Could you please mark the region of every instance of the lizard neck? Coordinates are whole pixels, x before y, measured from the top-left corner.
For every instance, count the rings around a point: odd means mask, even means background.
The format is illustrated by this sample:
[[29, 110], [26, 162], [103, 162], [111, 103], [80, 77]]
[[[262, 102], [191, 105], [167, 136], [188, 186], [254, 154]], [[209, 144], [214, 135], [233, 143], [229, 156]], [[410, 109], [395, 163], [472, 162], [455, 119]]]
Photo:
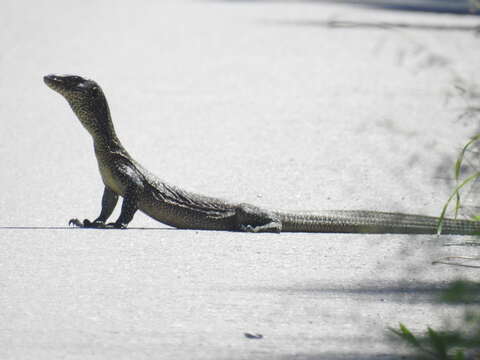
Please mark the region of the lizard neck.
[[103, 153], [120, 153], [129, 156], [126, 150], [120, 141], [116, 136], [111, 137], [93, 137], [94, 147], [96, 154]]
[[75, 99], [69, 101], [72, 109], [84, 127], [92, 137], [95, 145], [96, 150], [112, 151], [125, 150], [117, 136], [115, 130], [107, 101], [102, 92], [97, 97], [82, 101], [78, 101]]
[[87, 129], [91, 135], [94, 143], [95, 153], [121, 153], [125, 155], [129, 155], [128, 154], [120, 140], [117, 136], [112, 122], [109, 114], [106, 114], [107, 117], [102, 119], [98, 121], [89, 121], [89, 126]]

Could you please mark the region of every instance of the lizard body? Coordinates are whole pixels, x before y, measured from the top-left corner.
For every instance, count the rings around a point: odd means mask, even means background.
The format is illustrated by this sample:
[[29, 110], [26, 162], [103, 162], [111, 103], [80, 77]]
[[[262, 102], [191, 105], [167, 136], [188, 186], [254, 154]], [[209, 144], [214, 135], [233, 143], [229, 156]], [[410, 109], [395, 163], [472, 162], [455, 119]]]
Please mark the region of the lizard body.
[[[327, 210], [310, 213], [273, 211], [264, 209], [248, 204], [231, 202], [186, 191], [162, 181], [143, 167], [131, 157], [119, 140], [115, 132], [106, 98], [101, 88], [96, 82], [73, 75], [47, 75], [43, 78], [47, 85], [65, 98], [80, 121], [93, 138], [95, 153], [102, 179], [105, 186], [102, 201], [101, 213], [94, 221], [73, 219], [68, 223], [81, 227], [106, 228], [104, 227], [125, 228], [130, 223], [136, 211], [140, 210], [149, 216], [163, 223], [178, 228], [191, 229], [260, 232], [321, 232], [433, 234], [437, 232], [438, 218], [428, 216], [356, 210]], [[445, 219], [442, 226], [442, 234], [472, 234], [480, 232], [480, 222], [467, 220]], [[116, 206], [119, 196], [124, 198], [120, 215], [115, 223], [105, 224]]]

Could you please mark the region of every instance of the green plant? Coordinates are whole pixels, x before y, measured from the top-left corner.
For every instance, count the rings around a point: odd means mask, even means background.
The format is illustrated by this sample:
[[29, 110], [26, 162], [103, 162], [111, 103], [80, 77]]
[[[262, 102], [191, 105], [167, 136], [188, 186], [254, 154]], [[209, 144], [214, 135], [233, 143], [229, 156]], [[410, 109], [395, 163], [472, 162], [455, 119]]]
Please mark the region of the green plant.
[[[398, 329], [394, 328], [388, 328], [396, 341], [400, 341], [409, 346], [414, 353], [416, 358], [426, 360], [449, 360], [480, 359], [480, 312], [469, 310], [465, 307], [463, 320], [457, 328], [439, 331], [429, 327], [424, 334], [415, 334], [407, 328], [404, 324], [400, 323]], [[458, 305], [471, 305], [480, 303], [480, 283], [462, 280], [458, 280], [451, 283], [442, 293], [438, 300], [442, 303]]]
[[[480, 171], [475, 171], [474, 173], [467, 175], [462, 171], [466, 156], [475, 146], [480, 144], [480, 134], [477, 134], [470, 139], [464, 146], [460, 152], [455, 163], [454, 172], [454, 177], [456, 184], [457, 184], [443, 207], [439, 217], [438, 232], [439, 234], [441, 231], [443, 222], [448, 208], [453, 200], [455, 204], [454, 209], [455, 218], [457, 217], [461, 206], [461, 191], [468, 185], [480, 178]], [[480, 92], [476, 84], [470, 84], [460, 78], [456, 78], [454, 86], [460, 97], [464, 99], [466, 105], [463, 112], [459, 115], [459, 119], [467, 118], [475, 120], [480, 120]], [[480, 220], [480, 215], [472, 216], [474, 220]]]
[[[480, 140], [480, 134], [477, 134], [464, 146], [457, 159], [455, 163], [454, 176], [455, 174], [455, 180], [457, 184], [452, 193], [449, 197], [442, 210], [439, 220], [438, 233], [440, 233], [442, 228], [443, 219], [445, 218], [446, 212], [452, 200], [455, 199], [455, 216], [456, 218], [461, 207], [461, 190], [468, 184], [480, 178], [480, 171], [477, 171], [463, 179], [462, 178], [462, 166], [465, 156], [466, 152], [476, 143]], [[480, 220], [480, 216], [476, 216], [472, 217], [477, 220]]]

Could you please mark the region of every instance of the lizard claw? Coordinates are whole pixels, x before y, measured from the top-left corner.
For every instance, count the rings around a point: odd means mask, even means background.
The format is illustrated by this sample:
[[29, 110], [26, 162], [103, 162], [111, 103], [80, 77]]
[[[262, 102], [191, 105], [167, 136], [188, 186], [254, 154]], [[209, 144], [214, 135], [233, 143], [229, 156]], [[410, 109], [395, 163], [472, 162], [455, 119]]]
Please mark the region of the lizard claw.
[[281, 223], [277, 222], [271, 222], [264, 225], [263, 225], [256, 226], [248, 224], [243, 224], [239, 225], [240, 231], [252, 233], [268, 232], [271, 233], [280, 233], [282, 228], [282, 227]]
[[240, 226], [240, 230], [244, 232], [249, 232], [251, 233], [256, 232], [255, 227], [251, 226], [253, 225], [246, 224], [248, 225], [241, 224]]
[[122, 223], [118, 223], [117, 222], [113, 223], [110, 223], [106, 225], [106, 228], [113, 229], [125, 229], [128, 227], [124, 224]]
[[73, 218], [69, 220], [68, 225], [71, 226], [80, 227], [84, 227], [84, 224], [81, 222], [76, 218]]

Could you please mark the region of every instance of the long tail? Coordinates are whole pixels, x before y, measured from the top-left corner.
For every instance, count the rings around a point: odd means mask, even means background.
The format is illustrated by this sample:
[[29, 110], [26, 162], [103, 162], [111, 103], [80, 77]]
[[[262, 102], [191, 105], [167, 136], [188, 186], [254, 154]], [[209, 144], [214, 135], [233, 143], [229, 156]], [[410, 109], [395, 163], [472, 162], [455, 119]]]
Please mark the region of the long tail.
[[[311, 213], [279, 212], [274, 213], [281, 219], [283, 232], [318, 232], [341, 233], [378, 233], [415, 234], [436, 234], [440, 218], [428, 216], [407, 214], [357, 210], [328, 210]], [[442, 223], [441, 234], [469, 235], [480, 234], [480, 221], [449, 219], [444, 219]]]

